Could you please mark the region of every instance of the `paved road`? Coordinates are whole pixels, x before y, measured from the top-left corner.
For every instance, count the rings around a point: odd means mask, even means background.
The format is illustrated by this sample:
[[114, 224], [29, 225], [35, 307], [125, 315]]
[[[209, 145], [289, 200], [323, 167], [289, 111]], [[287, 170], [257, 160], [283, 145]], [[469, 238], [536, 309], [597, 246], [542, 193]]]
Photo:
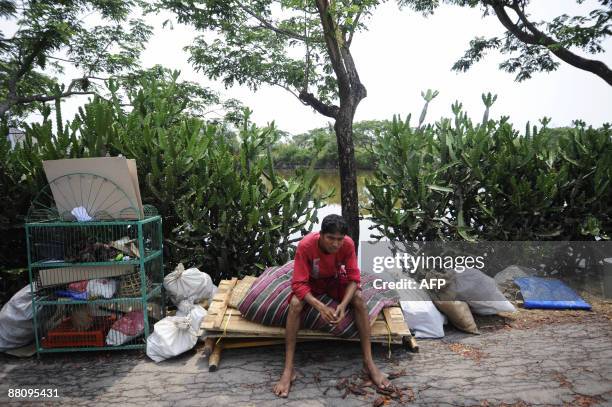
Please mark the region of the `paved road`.
[[[201, 358], [199, 352], [193, 351], [173, 360], [155, 364], [140, 352], [81, 353], [70, 355], [48, 355], [39, 360], [0, 356], [0, 404], [23, 405], [15, 399], [9, 401], [6, 397], [8, 388], [29, 387], [56, 387], [62, 404], [74, 405], [215, 406], [287, 405], [292, 406], [371, 406], [378, 396], [374, 394], [363, 396], [351, 394], [342, 399], [344, 392], [335, 389], [338, 380], [358, 373], [361, 364], [359, 344], [329, 343], [305, 343], [299, 345], [297, 359], [299, 376], [288, 399], [277, 399], [270, 390], [282, 369], [282, 346], [255, 349], [225, 350], [219, 371], [209, 374], [206, 360]], [[378, 344], [374, 349], [377, 362], [386, 372], [406, 371], [406, 375], [393, 380], [397, 386], [409, 386], [415, 397], [411, 404], [435, 406], [453, 405], [583, 405], [612, 405], [612, 324], [609, 319], [588, 317], [583, 320], [575, 318], [564, 323], [552, 323], [517, 329], [506, 326], [484, 331], [479, 337], [452, 331], [443, 340], [420, 340], [421, 353], [415, 354], [395, 348], [391, 359], [386, 359], [386, 349]], [[392, 399], [389, 405], [398, 405]]]

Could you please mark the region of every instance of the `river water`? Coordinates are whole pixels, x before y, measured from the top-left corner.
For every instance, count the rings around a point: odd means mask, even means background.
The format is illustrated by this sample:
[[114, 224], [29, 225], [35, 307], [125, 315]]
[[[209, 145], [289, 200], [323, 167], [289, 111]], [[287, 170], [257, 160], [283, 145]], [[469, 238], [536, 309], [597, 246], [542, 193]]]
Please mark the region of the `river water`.
[[[334, 189], [334, 194], [324, 201], [326, 205], [319, 210], [318, 215], [319, 223], [314, 226], [313, 230], [319, 230], [321, 221], [324, 217], [330, 214], [336, 214], [341, 215], [340, 192], [340, 179], [338, 170], [317, 170], [319, 177], [317, 183], [319, 193], [324, 194]], [[360, 211], [360, 241], [371, 241], [370, 235], [376, 231], [370, 231], [369, 227], [373, 225], [369, 218], [368, 212], [363, 209], [369, 202], [365, 185], [365, 180], [373, 175], [371, 171], [360, 171], [357, 175], [358, 192]], [[289, 176], [292, 172], [287, 170], [279, 171], [282, 176]]]

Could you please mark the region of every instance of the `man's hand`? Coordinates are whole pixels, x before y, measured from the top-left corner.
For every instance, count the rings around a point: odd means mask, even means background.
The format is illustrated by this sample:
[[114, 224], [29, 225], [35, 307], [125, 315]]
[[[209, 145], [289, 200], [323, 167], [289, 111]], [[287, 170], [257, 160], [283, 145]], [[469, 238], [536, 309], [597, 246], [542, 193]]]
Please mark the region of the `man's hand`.
[[335, 324], [334, 320], [336, 319], [335, 315], [335, 311], [330, 307], [323, 305], [319, 310], [320, 313], [325, 322], [329, 324]]
[[341, 303], [337, 306], [335, 311], [334, 314], [334, 319], [331, 324], [336, 324], [340, 322], [344, 317], [346, 312], [346, 305]]

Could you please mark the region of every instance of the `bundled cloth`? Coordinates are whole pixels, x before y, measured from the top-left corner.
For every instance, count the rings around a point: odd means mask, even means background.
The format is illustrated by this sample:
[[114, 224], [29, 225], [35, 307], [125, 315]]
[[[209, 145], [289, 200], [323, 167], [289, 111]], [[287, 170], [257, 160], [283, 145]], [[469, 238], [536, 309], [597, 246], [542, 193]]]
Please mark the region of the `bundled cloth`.
[[206, 299], [211, 299], [214, 295], [217, 288], [213, 283], [211, 277], [206, 273], [202, 272], [196, 268], [190, 268], [186, 270], [181, 262], [175, 270], [167, 275], [164, 279], [164, 286], [170, 297], [176, 306], [183, 300], [187, 300], [193, 303], [198, 303]]
[[34, 340], [34, 333], [32, 305], [32, 296], [29, 284], [19, 291], [4, 305], [0, 311], [0, 351], [4, 351], [25, 346]]
[[194, 305], [190, 300], [184, 300], [179, 303], [176, 316], [167, 317], [158, 322], [154, 326], [154, 331], [148, 338], [146, 352], [149, 357], [156, 362], [160, 362], [183, 353], [193, 348], [197, 342], [202, 320], [206, 315], [206, 310], [199, 305]]
[[452, 299], [466, 302], [469, 306], [473, 313], [480, 315], [494, 315], [500, 312], [516, 312], [515, 308], [506, 298], [498, 288], [494, 279], [488, 276], [478, 269], [473, 268], [469, 268], [460, 273], [458, 272], [451, 273], [447, 281], [448, 286], [447, 290], [451, 292], [454, 297]]
[[117, 289], [117, 282], [113, 279], [93, 279], [88, 281], [87, 288], [87, 295], [89, 299], [96, 298], [103, 298], [108, 299], [113, 298]]
[[202, 321], [207, 314], [207, 311], [200, 305], [195, 304], [188, 300], [182, 300], [177, 307], [176, 316], [182, 317], [186, 317], [190, 318], [191, 324], [195, 329], [199, 331]]
[[146, 354], [157, 363], [185, 352], [193, 348], [197, 342], [198, 336], [197, 330], [191, 325], [191, 321], [189, 317], [185, 317], [169, 316], [156, 323], [154, 327], [154, 331], [147, 340]]

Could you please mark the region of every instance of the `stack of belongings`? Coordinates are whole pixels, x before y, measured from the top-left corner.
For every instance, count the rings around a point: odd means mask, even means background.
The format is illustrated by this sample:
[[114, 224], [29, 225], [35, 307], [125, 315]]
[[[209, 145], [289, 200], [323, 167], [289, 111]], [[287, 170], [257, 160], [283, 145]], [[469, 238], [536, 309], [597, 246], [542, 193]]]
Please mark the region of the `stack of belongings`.
[[[467, 268], [461, 271], [448, 270], [444, 273], [429, 271], [426, 275], [427, 280], [439, 279], [445, 281], [445, 285], [436, 289], [431, 289], [427, 292], [435, 306], [434, 312], [443, 314], [455, 328], [468, 333], [475, 334], [480, 333], [473, 315], [495, 315], [501, 313], [512, 313], [517, 310], [499, 289], [495, 280], [476, 268]], [[417, 337], [426, 338], [444, 337], [444, 331], [442, 326], [446, 321], [440, 318], [430, 319], [427, 326], [436, 326], [435, 329], [428, 329], [416, 334]], [[406, 316], [410, 322], [412, 313], [409, 304], [401, 302]]]
[[[202, 326], [206, 333], [207, 340], [214, 340], [217, 344], [222, 337], [222, 348], [234, 348], [284, 343], [285, 325], [288, 312], [293, 268], [294, 262], [290, 261], [286, 265], [268, 268], [258, 278], [247, 276], [241, 280], [235, 279], [221, 281], [217, 293], [213, 298]], [[361, 279], [362, 295], [368, 309], [371, 325], [371, 341], [386, 344], [405, 344], [416, 347], [398, 303], [398, 296], [396, 290], [383, 290], [374, 288], [375, 274], [362, 274]], [[351, 308], [348, 308], [345, 318], [336, 325], [327, 324], [315, 309], [307, 305], [302, 313], [301, 328], [298, 334], [298, 341], [313, 340], [346, 340], [359, 341], [359, 336]], [[324, 294], [316, 298], [332, 308], [336, 308], [337, 302]]]

